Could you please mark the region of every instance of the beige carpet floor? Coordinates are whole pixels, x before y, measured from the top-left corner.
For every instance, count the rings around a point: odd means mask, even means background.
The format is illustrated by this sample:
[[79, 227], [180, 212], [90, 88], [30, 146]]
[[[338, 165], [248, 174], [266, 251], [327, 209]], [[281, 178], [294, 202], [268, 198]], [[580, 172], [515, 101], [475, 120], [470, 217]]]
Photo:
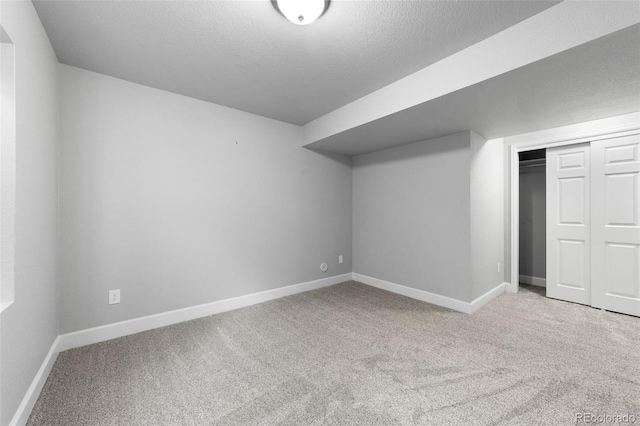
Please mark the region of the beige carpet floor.
[[525, 286], [518, 294], [505, 294], [470, 316], [352, 282], [275, 300], [262, 304], [63, 352], [58, 358], [27, 424], [32, 425], [499, 425], [576, 425], [576, 413], [634, 415], [640, 425], [640, 319], [546, 298], [539, 289]]

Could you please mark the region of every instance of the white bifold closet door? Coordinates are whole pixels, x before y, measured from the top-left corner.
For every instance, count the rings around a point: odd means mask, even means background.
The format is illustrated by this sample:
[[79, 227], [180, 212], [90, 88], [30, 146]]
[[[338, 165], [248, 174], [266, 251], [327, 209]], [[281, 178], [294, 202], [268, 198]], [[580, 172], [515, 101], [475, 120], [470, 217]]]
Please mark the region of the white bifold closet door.
[[548, 297], [589, 305], [591, 304], [590, 269], [590, 157], [589, 143], [549, 149], [546, 154], [547, 219], [547, 280], [546, 285]]
[[547, 149], [547, 297], [584, 304], [640, 317], [640, 135], [633, 135], [556, 148]]
[[640, 134], [592, 142], [591, 146], [592, 166], [592, 306], [640, 317]]

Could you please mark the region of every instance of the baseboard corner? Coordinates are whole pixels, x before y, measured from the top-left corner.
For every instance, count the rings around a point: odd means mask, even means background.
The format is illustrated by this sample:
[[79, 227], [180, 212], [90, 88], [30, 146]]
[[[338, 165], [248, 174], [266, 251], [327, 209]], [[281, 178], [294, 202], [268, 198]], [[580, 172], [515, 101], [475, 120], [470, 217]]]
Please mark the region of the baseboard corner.
[[481, 308], [501, 295], [505, 293], [509, 284], [505, 282], [503, 282], [492, 289], [488, 291], [474, 300], [469, 304], [469, 314], [473, 314]]
[[35, 405], [45, 384], [51, 370], [57, 358], [59, 352], [60, 336], [57, 336], [53, 342], [51, 347], [21, 402], [17, 410], [9, 424], [11, 426], [21, 426], [26, 424], [33, 408]]
[[386, 281], [354, 272], [353, 274], [353, 280], [381, 289], [443, 307], [467, 314], [472, 314], [488, 303], [504, 293], [508, 283], [503, 282], [471, 302], [467, 302], [430, 292]]

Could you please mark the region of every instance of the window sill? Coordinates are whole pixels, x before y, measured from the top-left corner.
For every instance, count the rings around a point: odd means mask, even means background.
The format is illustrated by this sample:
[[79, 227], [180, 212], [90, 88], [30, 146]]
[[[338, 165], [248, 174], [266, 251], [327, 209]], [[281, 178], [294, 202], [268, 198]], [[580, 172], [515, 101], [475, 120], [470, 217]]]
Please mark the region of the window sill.
[[6, 302], [0, 303], [0, 313], [4, 312], [7, 308], [13, 304], [13, 300], [12, 302]]

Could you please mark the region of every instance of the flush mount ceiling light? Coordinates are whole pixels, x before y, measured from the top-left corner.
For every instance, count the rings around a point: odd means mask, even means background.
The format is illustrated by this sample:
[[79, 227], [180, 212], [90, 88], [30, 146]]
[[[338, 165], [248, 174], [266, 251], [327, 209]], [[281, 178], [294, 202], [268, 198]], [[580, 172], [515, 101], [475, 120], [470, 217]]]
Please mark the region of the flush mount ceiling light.
[[276, 3], [278, 9], [288, 20], [297, 25], [307, 25], [312, 23], [325, 11], [325, 0], [277, 0]]

